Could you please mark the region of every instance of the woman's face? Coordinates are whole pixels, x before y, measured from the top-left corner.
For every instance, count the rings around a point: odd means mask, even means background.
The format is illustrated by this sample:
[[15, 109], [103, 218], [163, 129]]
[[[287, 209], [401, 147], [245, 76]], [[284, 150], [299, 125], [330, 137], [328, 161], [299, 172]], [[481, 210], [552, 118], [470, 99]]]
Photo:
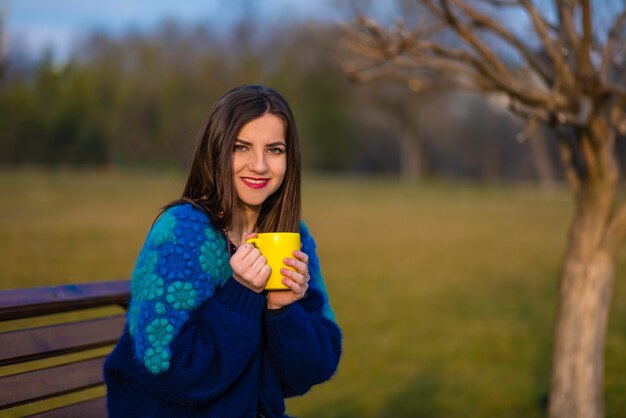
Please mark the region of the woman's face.
[[244, 205], [254, 209], [259, 209], [263, 202], [281, 187], [285, 174], [287, 162], [286, 151], [285, 125], [282, 119], [270, 113], [265, 114], [250, 121], [243, 126], [236, 137], [232, 162], [235, 187], [239, 199]]

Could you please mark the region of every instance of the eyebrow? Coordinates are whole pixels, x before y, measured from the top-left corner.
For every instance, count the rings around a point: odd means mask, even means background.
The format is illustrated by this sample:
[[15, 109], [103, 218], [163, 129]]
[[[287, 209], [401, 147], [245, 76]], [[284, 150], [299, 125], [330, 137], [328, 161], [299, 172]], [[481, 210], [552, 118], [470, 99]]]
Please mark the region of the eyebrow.
[[[286, 146], [286, 143], [283, 141], [277, 141], [266, 145], [266, 147], [283, 146], [287, 147]], [[254, 145], [250, 142], [246, 141], [242, 139], [237, 138], [235, 141], [247, 146], [251, 146]]]

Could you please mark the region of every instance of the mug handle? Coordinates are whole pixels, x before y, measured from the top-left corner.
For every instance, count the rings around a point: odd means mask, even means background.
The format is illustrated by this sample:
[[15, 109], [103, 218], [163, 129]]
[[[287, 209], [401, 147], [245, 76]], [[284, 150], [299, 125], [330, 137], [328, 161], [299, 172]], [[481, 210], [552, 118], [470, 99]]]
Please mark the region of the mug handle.
[[246, 240], [246, 242], [253, 244], [254, 246], [258, 248], [259, 247], [255, 244], [260, 240], [257, 236], [256, 238], [251, 238]]

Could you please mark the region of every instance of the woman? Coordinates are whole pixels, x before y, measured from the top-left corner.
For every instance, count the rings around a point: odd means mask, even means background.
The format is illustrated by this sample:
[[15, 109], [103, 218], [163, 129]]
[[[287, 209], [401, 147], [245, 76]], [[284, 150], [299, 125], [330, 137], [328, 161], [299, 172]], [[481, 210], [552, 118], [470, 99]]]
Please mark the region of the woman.
[[[126, 328], [116, 347], [108, 357], [104, 367], [110, 417], [285, 417], [284, 397], [305, 394], [313, 385], [326, 381], [335, 373], [341, 353], [341, 335], [328, 301], [313, 240], [307, 228], [300, 220], [300, 152], [295, 122], [286, 100], [274, 90], [258, 86], [243, 86], [231, 90], [214, 104], [202, 129], [191, 170], [181, 199], [167, 206], [152, 227], [137, 261], [131, 280], [131, 300]], [[263, 291], [270, 269], [261, 253], [246, 241], [257, 232], [301, 232], [302, 249], [284, 262], [295, 270], [282, 269], [283, 283], [290, 289], [283, 291]]]

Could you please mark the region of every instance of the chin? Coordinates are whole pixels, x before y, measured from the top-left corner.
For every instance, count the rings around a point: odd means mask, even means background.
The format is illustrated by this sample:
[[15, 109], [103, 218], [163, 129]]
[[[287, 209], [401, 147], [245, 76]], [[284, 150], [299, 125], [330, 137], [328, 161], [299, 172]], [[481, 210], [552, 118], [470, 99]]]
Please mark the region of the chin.
[[240, 200], [240, 203], [244, 206], [254, 209], [260, 209], [266, 199], [262, 200]]

